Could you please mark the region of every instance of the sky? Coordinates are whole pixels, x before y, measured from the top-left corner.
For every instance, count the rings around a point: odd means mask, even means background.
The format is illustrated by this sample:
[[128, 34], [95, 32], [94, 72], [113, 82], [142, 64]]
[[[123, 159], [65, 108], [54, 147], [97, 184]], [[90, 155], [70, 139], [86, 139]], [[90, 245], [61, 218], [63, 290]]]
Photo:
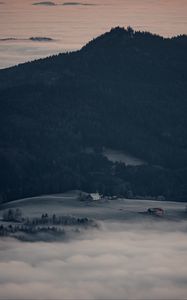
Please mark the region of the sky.
[[[145, 30], [167, 37], [187, 33], [187, 0], [89, 0], [78, 1], [76, 5], [62, 5], [65, 1], [56, 0], [52, 1], [54, 5], [32, 5], [43, 0], [2, 0], [0, 3], [0, 68], [4, 68], [12, 65], [57, 53], [79, 49], [90, 40], [102, 33], [111, 29], [111, 27], [120, 26], [126, 27], [129, 25], [138, 30]], [[31, 37], [50, 37], [53, 41], [32, 41], [28, 39]], [[6, 40], [11, 38], [15, 40]]]

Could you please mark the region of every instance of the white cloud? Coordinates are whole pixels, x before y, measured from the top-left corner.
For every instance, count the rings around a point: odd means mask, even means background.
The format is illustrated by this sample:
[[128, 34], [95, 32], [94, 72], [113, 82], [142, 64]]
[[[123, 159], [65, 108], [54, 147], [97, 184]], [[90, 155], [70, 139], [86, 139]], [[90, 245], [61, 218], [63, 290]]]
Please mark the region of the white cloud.
[[139, 223], [103, 223], [102, 230], [89, 231], [79, 239], [64, 243], [23, 243], [10, 239], [5, 239], [1, 241], [0, 248], [0, 298], [3, 299], [83, 299], [185, 299], [187, 294], [187, 274], [186, 263], [187, 255], [186, 222], [163, 222], [159, 223], [155, 222]]

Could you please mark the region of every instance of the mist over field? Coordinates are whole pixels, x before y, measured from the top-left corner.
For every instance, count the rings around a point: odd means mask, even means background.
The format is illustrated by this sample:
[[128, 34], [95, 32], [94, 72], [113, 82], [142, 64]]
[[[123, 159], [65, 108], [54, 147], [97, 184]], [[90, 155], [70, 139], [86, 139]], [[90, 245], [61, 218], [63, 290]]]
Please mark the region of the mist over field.
[[187, 251], [187, 241], [186, 237], [187, 227], [187, 221], [178, 222], [151, 220], [140, 221], [142, 222], [130, 221], [124, 223], [115, 221], [102, 221], [100, 229], [88, 231], [79, 237], [68, 242], [47, 243], [24, 243], [11, 239], [2, 239], [0, 245], [0, 299], [7, 299], [127, 299], [186, 299], [187, 291], [187, 271], [186, 267]]

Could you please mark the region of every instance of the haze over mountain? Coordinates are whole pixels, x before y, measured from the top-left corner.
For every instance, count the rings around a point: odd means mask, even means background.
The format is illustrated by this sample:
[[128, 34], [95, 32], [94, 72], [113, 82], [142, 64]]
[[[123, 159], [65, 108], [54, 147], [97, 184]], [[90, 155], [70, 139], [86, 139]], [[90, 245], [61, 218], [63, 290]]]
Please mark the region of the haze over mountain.
[[[0, 71], [0, 159], [1, 197], [2, 201], [46, 193], [55, 193], [77, 188], [89, 191], [97, 190], [103, 193], [122, 195], [127, 197], [140, 196], [162, 196], [167, 199], [174, 200], [186, 200], [187, 192], [186, 178], [187, 174], [187, 122], [186, 118], [187, 108], [186, 95], [187, 39], [185, 35], [169, 39], [143, 32], [135, 32], [132, 28], [124, 29], [118, 27], [92, 41], [79, 51], [59, 55]], [[144, 165], [132, 166], [108, 161], [102, 152], [103, 147], [123, 151], [146, 162]], [[88, 147], [92, 152], [87, 151]]]

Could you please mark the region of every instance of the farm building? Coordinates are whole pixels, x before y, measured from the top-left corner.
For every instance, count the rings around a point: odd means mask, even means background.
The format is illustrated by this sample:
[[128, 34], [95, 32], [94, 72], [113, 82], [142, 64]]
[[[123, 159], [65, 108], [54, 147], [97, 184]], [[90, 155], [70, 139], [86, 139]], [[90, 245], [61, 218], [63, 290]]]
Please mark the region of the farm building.
[[161, 208], [148, 208], [147, 213], [151, 215], [159, 216], [163, 216], [164, 214], [164, 210]]

